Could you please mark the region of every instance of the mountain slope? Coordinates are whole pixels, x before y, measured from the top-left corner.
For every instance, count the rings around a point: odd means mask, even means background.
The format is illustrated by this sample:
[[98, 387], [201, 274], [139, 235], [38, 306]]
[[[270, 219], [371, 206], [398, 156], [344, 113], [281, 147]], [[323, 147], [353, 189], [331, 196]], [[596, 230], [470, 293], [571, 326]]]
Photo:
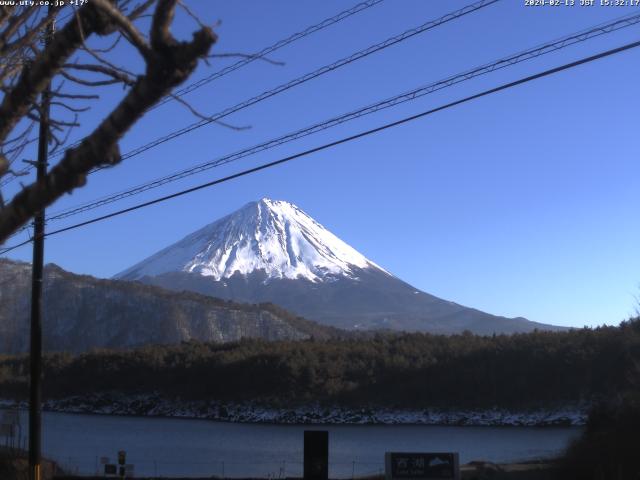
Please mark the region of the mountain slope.
[[537, 329], [558, 329], [553, 326], [531, 322], [522, 318], [511, 319], [492, 315], [432, 296], [415, 288], [392, 275], [345, 243], [297, 207], [287, 202], [263, 199], [248, 204], [235, 212], [193, 233], [119, 274], [115, 278], [135, 280], [176, 290], [189, 290], [217, 297], [247, 302], [273, 302], [307, 318], [329, 325], [347, 329], [385, 329], [442, 333], [454, 333], [468, 330], [480, 334], [525, 332]]
[[[218, 342], [236, 341], [244, 337], [254, 337], [272, 340], [283, 339], [325, 338], [338, 333], [332, 330], [297, 317], [274, 305], [250, 305], [227, 302], [190, 292], [178, 293], [144, 284], [111, 280], [100, 280], [89, 276], [75, 275], [50, 264], [45, 267], [43, 336], [45, 350], [79, 352], [98, 347], [126, 348], [147, 344], [177, 343], [193, 339]], [[0, 353], [15, 353], [27, 351], [29, 339], [29, 312], [31, 269], [29, 264], [0, 259]]]

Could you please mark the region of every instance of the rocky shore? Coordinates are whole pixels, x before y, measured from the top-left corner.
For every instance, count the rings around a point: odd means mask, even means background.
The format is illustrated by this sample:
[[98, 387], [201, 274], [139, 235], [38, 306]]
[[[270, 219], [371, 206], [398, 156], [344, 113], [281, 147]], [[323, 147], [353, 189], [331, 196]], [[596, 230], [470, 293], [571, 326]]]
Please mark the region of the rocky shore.
[[[316, 404], [292, 407], [267, 407], [256, 402], [235, 403], [212, 401], [191, 401], [169, 400], [154, 394], [142, 395], [125, 395], [113, 393], [44, 401], [44, 411], [72, 413], [206, 419], [210, 420], [247, 423], [314, 424], [409, 424], [432, 425], [487, 426], [581, 426], [586, 423], [587, 407], [578, 405], [520, 411], [502, 409], [470, 410], [415, 409], [367, 408], [356, 409], [339, 406], [329, 407]], [[27, 402], [17, 402], [10, 400], [0, 400], [0, 408], [28, 408]]]

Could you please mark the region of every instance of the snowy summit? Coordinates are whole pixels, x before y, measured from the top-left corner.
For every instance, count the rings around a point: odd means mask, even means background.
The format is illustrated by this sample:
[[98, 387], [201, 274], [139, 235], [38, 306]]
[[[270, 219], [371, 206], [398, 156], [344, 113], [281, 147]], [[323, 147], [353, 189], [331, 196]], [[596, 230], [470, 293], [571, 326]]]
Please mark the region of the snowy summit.
[[230, 277], [237, 273], [245, 275], [258, 271], [264, 271], [268, 279], [306, 279], [316, 283], [340, 277], [356, 278], [355, 269], [372, 268], [385, 271], [334, 235], [299, 208], [291, 203], [264, 198], [256, 202], [250, 202], [240, 209], [201, 229], [115, 276], [124, 279], [139, 279], [146, 276], [155, 276], [175, 271], [193, 273], [213, 278], [217, 281]]

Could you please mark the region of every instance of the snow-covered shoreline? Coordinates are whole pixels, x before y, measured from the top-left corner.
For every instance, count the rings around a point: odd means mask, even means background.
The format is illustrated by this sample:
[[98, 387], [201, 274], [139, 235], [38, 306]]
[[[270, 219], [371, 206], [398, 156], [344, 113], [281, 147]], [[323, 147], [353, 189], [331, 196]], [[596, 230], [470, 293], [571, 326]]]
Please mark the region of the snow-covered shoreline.
[[[52, 412], [155, 417], [204, 419], [218, 421], [245, 423], [302, 424], [421, 425], [477, 426], [583, 426], [587, 417], [587, 407], [583, 405], [564, 406], [558, 408], [517, 411], [503, 409], [469, 410], [364, 408], [328, 407], [315, 404], [288, 408], [265, 407], [255, 403], [238, 403], [211, 401], [180, 401], [164, 399], [157, 395], [125, 395], [113, 393], [44, 401], [43, 410]], [[0, 408], [28, 408], [27, 402], [17, 402], [10, 400], [0, 400]]]

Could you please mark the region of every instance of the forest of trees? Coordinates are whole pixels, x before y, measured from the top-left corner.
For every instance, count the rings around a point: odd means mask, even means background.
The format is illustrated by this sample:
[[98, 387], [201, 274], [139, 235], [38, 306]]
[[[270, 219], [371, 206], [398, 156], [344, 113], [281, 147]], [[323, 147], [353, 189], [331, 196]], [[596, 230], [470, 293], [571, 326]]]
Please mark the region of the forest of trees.
[[[107, 392], [142, 393], [156, 392], [168, 398], [232, 401], [256, 400], [266, 405], [292, 405], [315, 401], [325, 404], [402, 407], [529, 408], [603, 399], [637, 388], [640, 382], [640, 319], [634, 319], [615, 327], [481, 337], [470, 334], [447, 336], [423, 334], [375, 334], [370, 337], [276, 342], [246, 340], [230, 344], [212, 344], [192, 342], [169, 346], [149, 346], [130, 351], [94, 351], [76, 356], [60, 353], [47, 356], [45, 361], [44, 390], [45, 399]], [[28, 360], [26, 356], [0, 356], [0, 398], [26, 399], [28, 388]]]

